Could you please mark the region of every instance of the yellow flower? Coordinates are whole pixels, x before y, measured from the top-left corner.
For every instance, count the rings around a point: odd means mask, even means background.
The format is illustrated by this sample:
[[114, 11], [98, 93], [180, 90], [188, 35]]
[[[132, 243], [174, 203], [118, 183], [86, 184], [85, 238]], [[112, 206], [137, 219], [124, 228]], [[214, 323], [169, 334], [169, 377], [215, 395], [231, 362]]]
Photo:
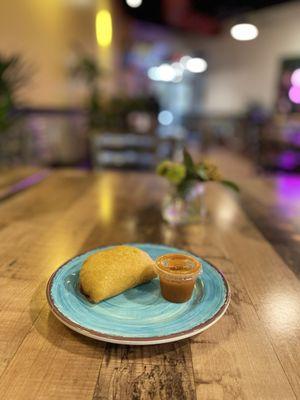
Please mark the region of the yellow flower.
[[207, 176], [208, 180], [214, 181], [218, 181], [222, 180], [222, 176], [219, 171], [218, 167], [214, 164], [206, 160], [203, 163]]
[[186, 169], [184, 165], [182, 164], [169, 161], [165, 160], [167, 161], [163, 161], [158, 165], [156, 170], [159, 175], [164, 177], [168, 179], [171, 183], [176, 184], [176, 185], [182, 182], [186, 175]]

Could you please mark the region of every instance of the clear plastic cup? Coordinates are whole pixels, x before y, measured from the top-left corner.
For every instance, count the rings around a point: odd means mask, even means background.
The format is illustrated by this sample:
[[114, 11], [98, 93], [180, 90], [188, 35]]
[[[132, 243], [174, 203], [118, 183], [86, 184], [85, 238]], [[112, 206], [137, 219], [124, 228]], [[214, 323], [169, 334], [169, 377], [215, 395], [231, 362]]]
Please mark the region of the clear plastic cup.
[[159, 277], [162, 296], [168, 301], [176, 303], [182, 303], [187, 301], [191, 298], [196, 279], [202, 271], [202, 265], [195, 257], [183, 254], [175, 254], [171, 253], [158, 257], [156, 260], [156, 271]]

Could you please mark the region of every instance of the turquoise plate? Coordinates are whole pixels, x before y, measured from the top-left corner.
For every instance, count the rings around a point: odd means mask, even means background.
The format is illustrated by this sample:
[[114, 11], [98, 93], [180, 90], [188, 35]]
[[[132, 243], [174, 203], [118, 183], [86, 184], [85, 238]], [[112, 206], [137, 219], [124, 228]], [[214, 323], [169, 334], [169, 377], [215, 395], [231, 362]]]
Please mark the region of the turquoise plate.
[[[208, 328], [220, 319], [227, 309], [230, 299], [230, 293], [228, 283], [220, 271], [206, 261], [196, 256], [201, 261], [203, 268], [203, 274], [197, 280], [191, 301], [180, 304], [171, 303], [163, 299], [160, 293], [159, 282], [158, 278], [97, 304], [91, 304], [78, 289], [78, 278], [80, 269], [85, 259], [99, 249], [95, 249], [72, 259], [59, 268], [50, 278], [47, 287], [47, 298], [52, 311], [58, 319], [70, 328], [82, 334], [96, 339], [114, 343], [140, 345], [164, 343], [180, 340], [197, 334]], [[132, 244], [145, 251], [154, 259], [165, 253], [189, 253], [175, 248], [153, 244]]]

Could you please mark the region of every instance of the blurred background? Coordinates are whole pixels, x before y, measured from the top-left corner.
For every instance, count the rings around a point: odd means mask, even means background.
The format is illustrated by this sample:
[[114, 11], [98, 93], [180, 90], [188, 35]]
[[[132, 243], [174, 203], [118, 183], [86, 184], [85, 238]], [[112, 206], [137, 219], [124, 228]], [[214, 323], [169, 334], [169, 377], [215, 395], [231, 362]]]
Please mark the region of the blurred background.
[[300, 7], [299, 1], [233, 0], [224, 1], [189, 0], [1, 0], [0, 12], [0, 166], [33, 165], [55, 167], [73, 167], [91, 169], [112, 168], [152, 170], [160, 159], [178, 158], [185, 145], [198, 157], [212, 153], [215, 159], [228, 165], [233, 160], [239, 160], [239, 166], [260, 173], [264, 171], [294, 173], [300, 170]]

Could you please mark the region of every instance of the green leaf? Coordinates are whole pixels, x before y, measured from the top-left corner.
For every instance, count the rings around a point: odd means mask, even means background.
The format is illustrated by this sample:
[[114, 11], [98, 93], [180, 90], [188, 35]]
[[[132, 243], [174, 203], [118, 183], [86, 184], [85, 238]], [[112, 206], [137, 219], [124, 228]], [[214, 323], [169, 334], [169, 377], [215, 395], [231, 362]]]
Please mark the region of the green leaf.
[[195, 166], [192, 158], [188, 151], [185, 149], [183, 150], [184, 160], [184, 164], [186, 167], [187, 173], [190, 174], [194, 174], [195, 172]]
[[222, 180], [221, 183], [225, 186], [226, 186], [231, 189], [237, 192], [240, 192], [240, 190], [238, 186], [238, 185], [231, 181], [227, 180]]
[[181, 183], [177, 185], [177, 192], [180, 196], [184, 197], [189, 189], [193, 186], [194, 182], [194, 181], [184, 179]]
[[196, 173], [199, 178], [203, 181], [205, 181], [209, 180], [209, 176], [208, 178], [206, 169], [204, 165], [200, 165], [196, 167]]

